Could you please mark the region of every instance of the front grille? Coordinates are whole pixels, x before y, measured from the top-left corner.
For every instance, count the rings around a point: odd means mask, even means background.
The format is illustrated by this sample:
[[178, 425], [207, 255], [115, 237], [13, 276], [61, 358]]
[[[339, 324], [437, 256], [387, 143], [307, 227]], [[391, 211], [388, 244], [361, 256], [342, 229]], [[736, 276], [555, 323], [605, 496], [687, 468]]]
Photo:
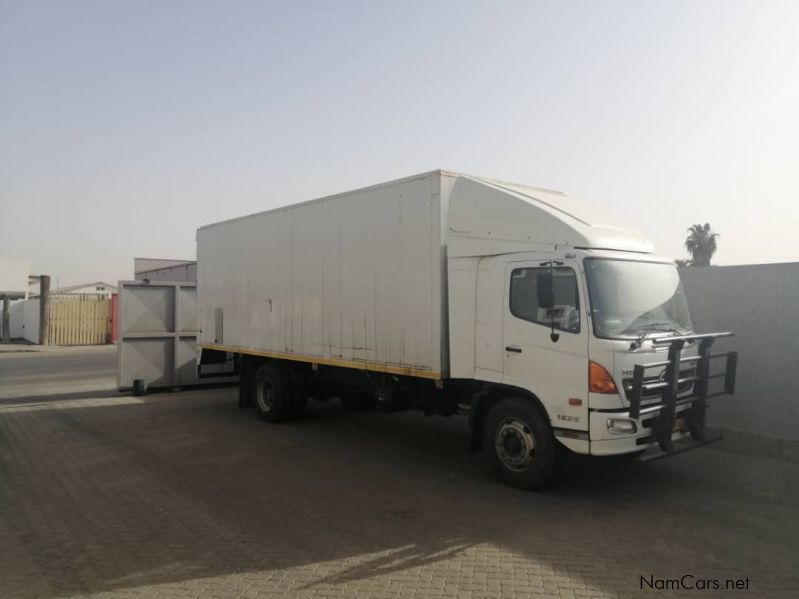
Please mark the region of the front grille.
[[[662, 389], [646, 389], [646, 385], [660, 383], [664, 381], [659, 375], [644, 378], [643, 383], [644, 387], [641, 394], [642, 399], [650, 399], [662, 396]], [[693, 383], [692, 379], [678, 384], [678, 394], [691, 390]], [[631, 393], [633, 384], [633, 378], [629, 377], [622, 380], [625, 393], [629, 395]], [[679, 375], [679, 379], [688, 378], [695, 376], [695, 368], [688, 368], [680, 371]]]

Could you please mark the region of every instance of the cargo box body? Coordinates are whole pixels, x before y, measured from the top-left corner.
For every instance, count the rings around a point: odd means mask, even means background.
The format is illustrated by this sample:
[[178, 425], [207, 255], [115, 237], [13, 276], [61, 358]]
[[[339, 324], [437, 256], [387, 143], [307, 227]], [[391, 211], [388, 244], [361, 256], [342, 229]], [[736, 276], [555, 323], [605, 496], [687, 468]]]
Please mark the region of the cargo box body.
[[434, 172], [202, 227], [197, 233], [200, 344], [205, 348], [436, 379], [447, 374], [445, 212], [441, 197], [441, 173]]

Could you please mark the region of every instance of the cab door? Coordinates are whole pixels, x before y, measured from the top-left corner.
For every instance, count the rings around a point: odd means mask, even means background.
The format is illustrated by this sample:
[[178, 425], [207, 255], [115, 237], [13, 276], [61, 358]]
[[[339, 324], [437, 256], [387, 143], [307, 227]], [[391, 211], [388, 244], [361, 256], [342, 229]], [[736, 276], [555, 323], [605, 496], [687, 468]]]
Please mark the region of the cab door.
[[[547, 410], [553, 427], [587, 430], [588, 378], [588, 326], [586, 320], [586, 301], [579, 264], [573, 260], [558, 260], [551, 262], [547, 256], [541, 259], [508, 263], [505, 275], [505, 298], [503, 312], [503, 383], [528, 390], [538, 397]], [[552, 281], [552, 306], [539, 291], [539, 287], [545, 290], [547, 277]]]

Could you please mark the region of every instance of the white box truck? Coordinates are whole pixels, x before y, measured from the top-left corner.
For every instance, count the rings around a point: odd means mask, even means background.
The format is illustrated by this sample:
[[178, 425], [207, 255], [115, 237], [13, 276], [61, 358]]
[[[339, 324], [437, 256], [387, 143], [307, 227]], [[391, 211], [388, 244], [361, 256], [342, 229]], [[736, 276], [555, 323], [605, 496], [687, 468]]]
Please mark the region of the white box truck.
[[594, 455], [662, 456], [710, 442], [705, 432], [706, 399], [734, 390], [736, 353], [710, 355], [713, 339], [731, 333], [695, 334], [674, 261], [655, 255], [651, 244], [638, 234], [605, 222], [601, 213], [558, 192], [440, 170], [435, 171], [202, 227], [197, 232], [200, 374], [230, 363], [240, 376], [240, 405], [252, 405], [263, 420], [280, 423], [303, 415], [308, 397], [321, 401], [337, 397], [346, 408], [413, 409], [444, 415], [468, 413], [473, 448], [486, 450], [504, 482], [530, 490], [548, 483], [562, 450]]

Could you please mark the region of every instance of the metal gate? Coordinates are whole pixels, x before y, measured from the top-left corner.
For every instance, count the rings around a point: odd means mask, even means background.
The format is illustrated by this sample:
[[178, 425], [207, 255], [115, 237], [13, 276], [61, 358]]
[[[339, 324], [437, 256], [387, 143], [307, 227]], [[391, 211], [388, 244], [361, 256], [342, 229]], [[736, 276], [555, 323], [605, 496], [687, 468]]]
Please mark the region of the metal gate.
[[63, 295], [50, 295], [48, 345], [92, 345], [105, 344], [110, 341], [111, 327], [111, 300], [103, 297], [88, 295], [65, 294]]
[[171, 387], [232, 381], [230, 377], [224, 377], [200, 380], [197, 375], [197, 342], [196, 282], [168, 282], [120, 281], [118, 292], [119, 329], [117, 386], [120, 390], [132, 388], [134, 379], [143, 379], [149, 387]]

